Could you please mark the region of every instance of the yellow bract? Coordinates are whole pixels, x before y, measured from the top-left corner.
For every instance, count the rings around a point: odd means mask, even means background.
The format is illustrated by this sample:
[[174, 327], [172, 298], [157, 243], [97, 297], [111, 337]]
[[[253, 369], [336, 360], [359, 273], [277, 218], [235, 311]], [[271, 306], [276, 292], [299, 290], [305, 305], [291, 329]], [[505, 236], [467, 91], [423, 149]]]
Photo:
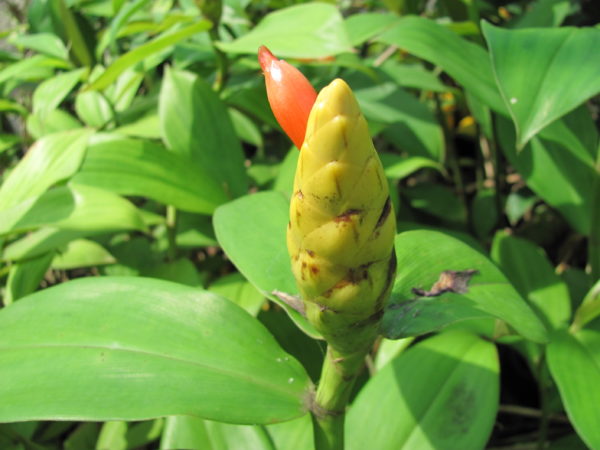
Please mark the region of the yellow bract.
[[367, 124], [349, 87], [344, 81], [337, 79], [321, 91], [311, 111], [297, 168], [291, 205], [287, 238], [293, 271], [307, 309], [307, 317], [326, 338], [351, 351], [365, 341], [361, 324], [378, 321], [388, 296], [395, 272], [393, 245], [395, 233], [395, 220], [389, 196], [388, 185], [379, 159], [370, 137]]

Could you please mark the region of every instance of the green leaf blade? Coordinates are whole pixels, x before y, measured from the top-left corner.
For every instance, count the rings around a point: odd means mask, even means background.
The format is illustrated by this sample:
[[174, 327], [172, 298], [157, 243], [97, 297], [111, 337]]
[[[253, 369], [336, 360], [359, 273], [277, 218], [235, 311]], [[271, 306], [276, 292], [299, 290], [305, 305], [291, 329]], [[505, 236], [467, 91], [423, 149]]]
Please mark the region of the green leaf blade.
[[228, 301], [203, 291], [167, 282], [150, 279], [117, 277], [78, 280], [39, 292], [2, 311], [0, 315], [3, 337], [0, 353], [2, 379], [9, 381], [0, 386], [3, 403], [0, 409], [0, 421], [17, 421], [41, 419], [112, 420], [138, 420], [167, 415], [185, 414], [234, 423], [269, 423], [298, 417], [305, 413], [305, 399], [310, 383], [302, 366], [283, 351], [267, 331], [246, 313]]

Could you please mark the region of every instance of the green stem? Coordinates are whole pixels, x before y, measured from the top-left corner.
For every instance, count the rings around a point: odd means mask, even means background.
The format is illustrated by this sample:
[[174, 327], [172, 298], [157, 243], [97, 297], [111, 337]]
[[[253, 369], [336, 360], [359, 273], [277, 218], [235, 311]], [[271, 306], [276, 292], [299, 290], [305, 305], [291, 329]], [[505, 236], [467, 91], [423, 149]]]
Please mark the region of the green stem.
[[213, 89], [217, 92], [221, 92], [225, 86], [228, 76], [228, 70], [229, 62], [226, 54], [219, 49], [215, 44], [219, 39], [219, 35], [217, 26], [209, 31], [209, 35], [211, 39], [213, 49], [216, 55], [216, 61], [217, 69], [214, 83], [213, 84]]
[[167, 234], [168, 244], [167, 257], [170, 262], [174, 261], [176, 259], [177, 249], [176, 241], [177, 227], [177, 210], [173, 205], [168, 205], [166, 211], [166, 220]]
[[546, 449], [546, 444], [548, 437], [550, 412], [546, 385], [547, 377], [545, 370], [545, 355], [543, 355], [538, 364], [538, 381], [539, 385], [540, 407], [541, 412], [537, 448], [541, 450]]
[[314, 442], [316, 450], [344, 450], [344, 430], [345, 410], [350, 397], [355, 380], [363, 365], [365, 355], [363, 351], [350, 355], [342, 355], [330, 346], [328, 346], [326, 357], [323, 365], [320, 382], [317, 390], [313, 407]]
[[592, 280], [596, 280], [600, 278], [600, 150], [599, 148], [596, 164], [595, 178], [593, 183], [592, 200], [591, 229], [588, 244], [588, 258], [592, 279]]

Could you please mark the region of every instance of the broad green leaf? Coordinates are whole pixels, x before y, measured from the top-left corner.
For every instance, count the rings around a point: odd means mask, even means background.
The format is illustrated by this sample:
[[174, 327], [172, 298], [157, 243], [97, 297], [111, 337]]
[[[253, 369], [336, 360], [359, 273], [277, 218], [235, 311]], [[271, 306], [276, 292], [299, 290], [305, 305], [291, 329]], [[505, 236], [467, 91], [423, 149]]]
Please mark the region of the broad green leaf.
[[41, 55], [34, 55], [33, 57], [20, 60], [3, 68], [0, 71], [0, 84], [7, 82], [9, 80], [37, 80], [50, 78], [53, 74], [53, 68], [72, 69], [69, 64], [61, 60]]
[[160, 120], [157, 114], [149, 114], [139, 119], [134, 122], [115, 128], [114, 133], [126, 136], [154, 139], [160, 139], [161, 135], [160, 126]]
[[4, 134], [0, 133], [0, 154], [12, 148], [21, 142], [21, 138], [19, 136], [11, 134]]
[[276, 191], [284, 193], [288, 200], [292, 195], [294, 179], [299, 156], [299, 152], [294, 145], [288, 152], [281, 164], [276, 178], [274, 182], [273, 189]]
[[79, 172], [73, 179], [78, 183], [99, 187], [125, 195], [148, 197], [168, 205], [172, 205], [183, 210], [211, 214], [218, 205], [227, 201], [227, 197], [224, 191], [212, 178], [207, 175], [205, 169], [197, 167], [185, 157], [168, 151], [160, 145], [141, 140], [109, 137], [105, 140], [98, 140], [90, 146]]
[[96, 57], [100, 59], [105, 49], [110, 46], [114, 45], [118, 32], [121, 28], [131, 17], [134, 14], [147, 4], [150, 0], [134, 0], [136, 1], [127, 2], [124, 7], [119, 9], [118, 13], [114, 17], [111, 22], [109, 27], [104, 32], [96, 48]]
[[386, 365], [403, 352], [411, 345], [415, 338], [410, 337], [408, 338], [393, 340], [382, 338], [378, 346], [376, 356], [374, 362], [374, 367], [376, 371], [380, 370]]
[[465, 205], [459, 198], [455, 192], [442, 184], [429, 182], [430, 183], [423, 183], [407, 188], [404, 192], [408, 198], [411, 206], [432, 216], [437, 217], [448, 223], [455, 224], [464, 224], [466, 221], [467, 213]]
[[265, 191], [259, 193], [243, 197], [219, 207], [215, 212], [213, 222], [218, 242], [232, 262], [245, 277], [250, 282], [266, 296], [280, 304], [299, 327], [311, 336], [318, 338], [318, 334], [305, 318], [273, 295], [273, 291], [279, 291], [292, 295], [298, 295], [298, 290], [291, 269], [286, 243], [286, 232], [289, 220], [289, 204], [281, 192]]
[[106, 249], [96, 242], [86, 239], [77, 239], [72, 241], [53, 258], [51, 266], [56, 269], [66, 270], [83, 267], [88, 267], [114, 263], [115, 259]]
[[[394, 339], [423, 334], [439, 329], [457, 321], [475, 318], [494, 317], [504, 321], [523, 337], [536, 342], [546, 342], [546, 329], [524, 300], [508, 281], [502, 273], [485, 255], [455, 238], [440, 232], [424, 230], [400, 232], [395, 241], [398, 269], [390, 301], [382, 322], [382, 330], [385, 337]], [[428, 290], [437, 282], [442, 272], [447, 270], [457, 271], [476, 270], [480, 273], [474, 275], [466, 285], [467, 292], [461, 294], [448, 292], [434, 297], [420, 297], [413, 293], [413, 288]]]
[[574, 335], [563, 331], [554, 333], [547, 350], [548, 365], [553, 378], [557, 385], [566, 411], [572, 423], [578, 434], [590, 448], [600, 448], [600, 429], [598, 425], [600, 421], [600, 386], [598, 382], [600, 375], [600, 333], [590, 330], [582, 330]]
[[596, 318], [600, 315], [600, 280], [597, 281], [584, 298], [575, 315], [572, 327], [574, 330], [578, 330]]
[[432, 159], [440, 159], [444, 146], [442, 129], [433, 114], [426, 105], [420, 102], [413, 96], [392, 83], [383, 84], [355, 90], [356, 97], [360, 104], [361, 109], [369, 121], [372, 121], [392, 126], [383, 133], [389, 138], [392, 138], [399, 150], [407, 151], [412, 155], [418, 155], [428, 157]]
[[109, 231], [125, 229], [144, 230], [145, 225], [135, 206], [125, 199], [109, 191], [85, 185], [70, 184], [50, 190], [38, 197], [30, 198], [15, 206], [0, 212], [0, 234], [25, 231], [43, 226], [54, 226], [65, 229], [85, 231]]
[[283, 351], [263, 326], [241, 309], [225, 299], [201, 290], [155, 279], [103, 277], [75, 280], [38, 292], [0, 311], [0, 326], [3, 330], [0, 348], [0, 373], [4, 381], [0, 386], [0, 421], [69, 419], [99, 421], [108, 420], [140, 420], [167, 415], [188, 414], [210, 419], [235, 423], [268, 423], [293, 419], [305, 414], [310, 382], [301, 365]]
[[346, 18], [344, 22], [350, 41], [353, 46], [358, 46], [371, 39], [375, 36], [392, 27], [399, 19], [398, 15], [387, 13], [364, 12], [359, 14], [353, 14]]
[[82, 128], [81, 124], [76, 118], [66, 111], [59, 109], [55, 109], [53, 110], [31, 114], [27, 117], [26, 124], [28, 133], [34, 138], [38, 140], [47, 136], [72, 130], [76, 130]]
[[113, 109], [105, 96], [96, 91], [85, 91], [77, 94], [75, 101], [75, 110], [84, 123], [90, 127], [101, 128], [114, 119]]
[[498, 194], [495, 189], [483, 188], [478, 190], [471, 204], [471, 222], [476, 235], [483, 240], [487, 239], [492, 232], [496, 227], [498, 222], [499, 216]]
[[140, 275], [149, 277], [161, 279], [174, 282], [185, 285], [197, 287], [202, 287], [204, 284], [201, 274], [198, 273], [198, 270], [192, 261], [187, 258], [180, 258], [173, 261], [163, 262], [140, 271]]
[[122, 55], [107, 68], [105, 72], [86, 88], [89, 90], [102, 90], [116, 80], [120, 74], [129, 68], [149, 57], [167, 48], [172, 46], [185, 39], [195, 34], [206, 31], [211, 27], [211, 23], [205, 20], [201, 20], [196, 23], [176, 31], [164, 34]]
[[415, 156], [403, 157], [399, 155], [391, 153], [381, 153], [379, 154], [385, 173], [388, 178], [398, 179], [402, 179], [421, 169], [428, 168], [441, 172], [445, 172], [443, 166], [439, 163], [431, 159], [420, 156]]
[[206, 81], [194, 74], [169, 69], [166, 74], [162, 84], [159, 103], [159, 113], [163, 138], [171, 151], [186, 156], [204, 170], [206, 178], [210, 177], [224, 189], [229, 198], [236, 197], [246, 194], [248, 185], [244, 165], [244, 158], [240, 142], [237, 138], [226, 107]]
[[42, 113], [57, 108], [64, 99], [72, 90], [81, 78], [86, 69], [79, 69], [60, 74], [41, 83], [34, 92], [33, 97], [33, 113]]
[[11, 266], [6, 284], [6, 289], [4, 295], [3, 302], [4, 306], [8, 306], [18, 299], [34, 292], [38, 287], [50, 265], [53, 255], [53, 251], [34, 258], [16, 263]]
[[313, 427], [310, 415], [307, 414], [297, 419], [281, 423], [269, 425], [266, 427], [273, 442], [275, 449], [313, 450], [314, 450], [313, 433]]
[[342, 16], [336, 6], [329, 4], [315, 2], [306, 4], [292, 6], [269, 13], [257, 26], [248, 33], [231, 42], [219, 42], [219, 47], [226, 52], [256, 54], [260, 45], [266, 45], [277, 57], [310, 58], [320, 58], [351, 51], [352, 47], [345, 28]]
[[451, 87], [444, 85], [435, 74], [427, 70], [421, 64], [412, 64], [400, 63], [391, 59], [385, 62], [380, 68], [385, 74], [401, 86], [407, 88], [412, 88], [435, 92], [445, 92], [452, 91]]
[[86, 129], [79, 129], [50, 135], [39, 140], [28, 150], [27, 157], [22, 159], [0, 188], [0, 211], [14, 206], [29, 198], [38, 196], [51, 186], [71, 176], [79, 167], [84, 156], [87, 142], [93, 131]]
[[497, 112], [506, 114], [506, 108], [496, 86], [489, 58], [485, 50], [478, 45], [462, 39], [456, 34], [431, 20], [414, 16], [407, 16], [400, 19], [397, 25], [380, 35], [377, 40], [397, 46], [440, 67], [465, 88], [469, 92]]
[[58, 36], [52, 33], [37, 33], [33, 34], [26, 34], [17, 36], [9, 41], [16, 46], [21, 46], [49, 56], [65, 60], [68, 60], [68, 50]]
[[583, 234], [588, 234], [591, 228], [592, 194], [590, 187], [598, 176], [591, 153], [597, 149], [597, 133], [588, 112], [582, 107], [562, 119], [554, 122], [536, 136], [518, 153], [516, 149], [514, 128], [508, 120], [499, 117], [497, 121], [498, 141], [506, 157], [524, 179], [530, 189], [561, 213], [574, 229]]
[[229, 424], [203, 420], [195, 417], [187, 416], [170, 416], [167, 420], [160, 444], [160, 449], [213, 450], [244, 450], [248, 449], [265, 450], [276, 450], [263, 427], [255, 426]]
[[209, 286], [208, 290], [232, 301], [247, 311], [251, 315], [256, 316], [260, 310], [265, 300], [265, 296], [260, 292], [239, 273], [234, 273], [225, 276], [218, 279]]
[[500, 91], [517, 129], [516, 140], [518, 149], [522, 149], [527, 142], [542, 129], [560, 117], [571, 111], [589, 98], [600, 92], [600, 58], [592, 57], [600, 46], [600, 30], [592, 28], [581, 28], [567, 27], [552, 29], [504, 30], [483, 21], [482, 29], [488, 43], [493, 68]]
[[93, 235], [99, 233], [77, 230], [78, 231], [61, 229], [54, 227], [43, 227], [35, 231], [31, 232], [19, 239], [6, 246], [2, 254], [2, 259], [9, 261], [18, 261], [36, 257], [53, 250], [61, 248], [66, 245], [71, 241], [83, 237]]
[[528, 299], [530, 305], [542, 319], [547, 327], [557, 329], [566, 326], [570, 319], [571, 313], [569, 294], [567, 287], [555, 272], [543, 250], [527, 240], [511, 236], [500, 231], [495, 237], [492, 246], [491, 254], [493, 259], [507, 276], [513, 285], [524, 298]]
[[499, 401], [499, 366], [497, 353], [493, 344], [467, 333], [445, 333], [423, 341], [399, 356], [377, 373], [360, 392], [349, 410], [346, 427], [346, 443], [348, 450], [372, 448], [380, 450], [417, 449], [473, 449], [484, 448], [494, 425]]
[[510, 23], [511, 28], [527, 28], [550, 27], [559, 27], [571, 11], [573, 6], [569, 0], [538, 0], [528, 7], [522, 15], [516, 16], [514, 20]]

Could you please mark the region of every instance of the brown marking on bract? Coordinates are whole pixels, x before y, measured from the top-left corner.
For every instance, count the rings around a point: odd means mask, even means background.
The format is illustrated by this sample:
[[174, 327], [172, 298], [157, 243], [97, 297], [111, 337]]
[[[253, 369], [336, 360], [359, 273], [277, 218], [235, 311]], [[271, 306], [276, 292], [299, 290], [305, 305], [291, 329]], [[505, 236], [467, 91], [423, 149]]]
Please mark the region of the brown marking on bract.
[[390, 197], [388, 196], [382, 209], [382, 210], [375, 227], [376, 229], [382, 226], [385, 221], [389, 215], [392, 209]]
[[304, 195], [301, 190], [298, 190], [295, 194], [298, 198], [298, 199], [302, 200], [304, 197]]
[[334, 218], [334, 222], [338, 223], [341, 222], [351, 222], [352, 220], [352, 216], [356, 215], [361, 214], [362, 211], [358, 209], [350, 209]]
[[315, 256], [315, 252], [309, 249], [307, 249], [305, 250], [307, 254], [311, 257], [314, 257]]
[[320, 271], [319, 267], [313, 264], [313, 265], [310, 266], [310, 270], [313, 275], [317, 275]]
[[468, 284], [473, 276], [479, 273], [479, 271], [474, 269], [468, 269], [470, 270], [456, 271], [448, 270], [441, 272], [437, 281], [435, 282], [430, 290], [425, 290], [418, 288], [412, 288], [413, 293], [421, 297], [433, 297], [441, 295], [448, 292], [460, 294], [468, 293]]

